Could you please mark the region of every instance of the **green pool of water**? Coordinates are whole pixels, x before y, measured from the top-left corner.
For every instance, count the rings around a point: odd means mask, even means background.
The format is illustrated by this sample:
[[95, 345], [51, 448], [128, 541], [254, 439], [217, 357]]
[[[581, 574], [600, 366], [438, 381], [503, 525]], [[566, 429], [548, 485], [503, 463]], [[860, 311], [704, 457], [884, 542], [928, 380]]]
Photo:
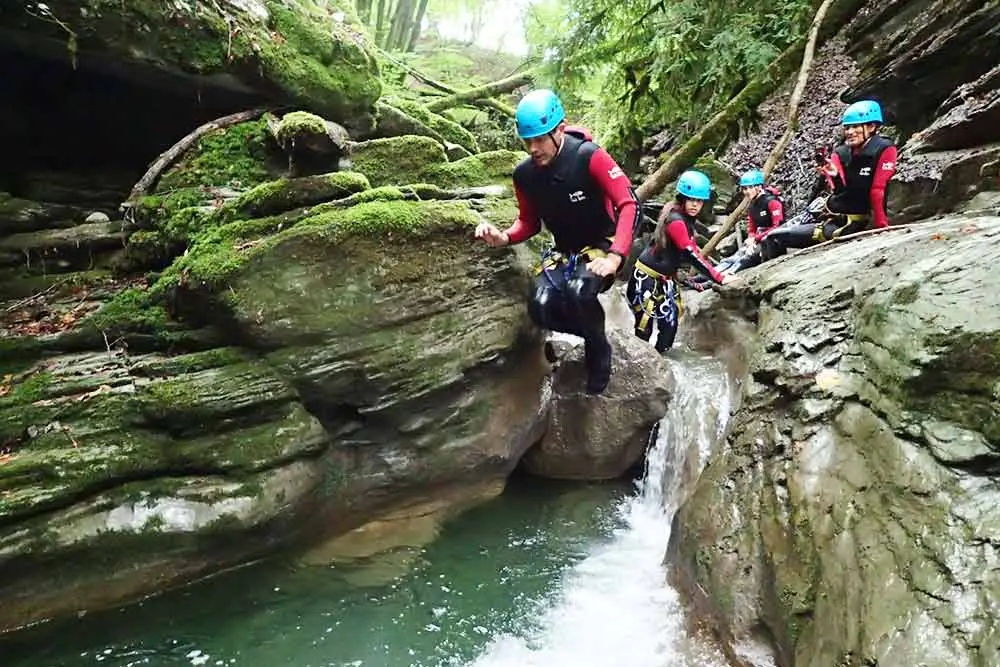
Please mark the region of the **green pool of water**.
[[0, 639], [0, 663], [3, 667], [156, 666], [192, 665], [262, 667], [293, 665], [297, 667], [422, 667], [463, 664], [473, 659], [497, 634], [526, 634], [567, 570], [609, 539], [622, 520], [617, 505], [632, 492], [631, 484], [561, 484], [521, 478], [512, 482], [504, 494], [446, 523], [439, 536], [424, 547], [400, 548], [349, 564], [304, 564], [301, 558], [284, 558], [253, 565], [121, 609], [89, 613], [79, 618], [47, 623]]

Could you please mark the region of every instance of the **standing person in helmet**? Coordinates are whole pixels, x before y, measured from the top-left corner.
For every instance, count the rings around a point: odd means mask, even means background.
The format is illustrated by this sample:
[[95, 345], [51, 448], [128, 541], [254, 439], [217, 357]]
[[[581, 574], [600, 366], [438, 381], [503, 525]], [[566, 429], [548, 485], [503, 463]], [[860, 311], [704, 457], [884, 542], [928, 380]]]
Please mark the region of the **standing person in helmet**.
[[768, 234], [761, 246], [766, 260], [783, 254], [787, 248], [800, 248], [861, 231], [870, 227], [883, 228], [888, 226], [886, 210], [886, 188], [896, 169], [897, 151], [894, 143], [877, 133], [883, 122], [882, 109], [876, 101], [865, 100], [850, 105], [841, 116], [845, 142], [836, 148], [825, 163], [817, 167], [817, 171], [832, 182], [833, 192], [826, 202], [826, 209], [822, 219], [815, 223], [798, 226], [784, 226]]
[[599, 394], [605, 390], [611, 375], [611, 347], [605, 333], [605, 313], [596, 296], [612, 286], [615, 274], [630, 250], [634, 230], [640, 219], [640, 210], [629, 179], [606, 151], [592, 142], [584, 131], [568, 132], [562, 103], [552, 91], [541, 89], [529, 93], [519, 102], [516, 113], [517, 130], [531, 156], [514, 170], [514, 187], [520, 212], [512, 226], [502, 231], [487, 222], [478, 225], [475, 235], [493, 247], [524, 242], [539, 232], [543, 222], [554, 238], [554, 248], [544, 254], [529, 298], [528, 313], [539, 327], [583, 337], [585, 345], [588, 393]]
[[638, 256], [633, 274], [627, 288], [627, 296], [635, 316], [635, 335], [647, 341], [651, 338], [654, 321], [658, 330], [655, 348], [662, 354], [672, 347], [677, 330], [680, 311], [676, 274], [682, 264], [689, 264], [717, 284], [729, 283], [736, 279], [732, 276], [723, 276], [702, 256], [695, 242], [694, 223], [702, 208], [711, 195], [711, 184], [709, 178], [699, 171], [690, 170], [682, 173], [678, 181], [676, 203], [662, 209], [651, 243]]

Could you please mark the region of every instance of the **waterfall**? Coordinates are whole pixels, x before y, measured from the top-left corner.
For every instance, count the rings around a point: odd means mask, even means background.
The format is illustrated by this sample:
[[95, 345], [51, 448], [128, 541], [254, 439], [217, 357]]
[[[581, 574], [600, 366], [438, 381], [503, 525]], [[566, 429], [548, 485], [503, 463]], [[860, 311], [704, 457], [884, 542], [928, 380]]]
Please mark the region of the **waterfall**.
[[544, 603], [531, 629], [520, 635], [504, 634], [494, 637], [481, 655], [470, 664], [474, 667], [576, 667], [622, 665], [633, 667], [721, 667], [727, 664], [718, 650], [699, 638], [690, 636], [678, 594], [668, 583], [663, 558], [669, 540], [671, 520], [688, 487], [723, 434], [730, 411], [729, 379], [719, 362], [678, 351], [669, 362], [676, 381], [676, 390], [647, 455], [646, 470], [634, 493], [617, 507], [621, 524], [609, 542], [596, 546], [591, 554], [568, 570], [557, 593]]

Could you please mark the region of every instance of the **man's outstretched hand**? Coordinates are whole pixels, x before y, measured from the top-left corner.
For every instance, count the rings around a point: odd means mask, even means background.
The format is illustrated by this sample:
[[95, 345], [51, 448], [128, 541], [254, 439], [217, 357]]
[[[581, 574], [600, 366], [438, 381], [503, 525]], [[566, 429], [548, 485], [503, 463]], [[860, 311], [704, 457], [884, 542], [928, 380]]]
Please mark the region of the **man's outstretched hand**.
[[501, 247], [509, 244], [510, 240], [508, 234], [500, 230], [489, 222], [482, 222], [477, 227], [475, 231], [475, 238], [480, 239], [492, 247]]
[[616, 254], [610, 253], [605, 256], [592, 260], [587, 264], [587, 268], [596, 275], [604, 277], [614, 275], [622, 264], [622, 257]]

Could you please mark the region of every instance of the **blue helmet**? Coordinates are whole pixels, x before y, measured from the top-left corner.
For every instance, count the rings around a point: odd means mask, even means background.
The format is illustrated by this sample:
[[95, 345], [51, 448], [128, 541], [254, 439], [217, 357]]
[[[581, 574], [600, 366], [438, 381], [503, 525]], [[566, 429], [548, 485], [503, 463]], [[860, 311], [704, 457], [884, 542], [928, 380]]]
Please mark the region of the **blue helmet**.
[[709, 200], [711, 196], [711, 186], [710, 179], [704, 173], [694, 170], [689, 170], [682, 173], [677, 183], [676, 189], [677, 193], [692, 199]]
[[746, 172], [741, 176], [739, 183], [740, 188], [741, 187], [763, 186], [765, 182], [765, 176], [761, 170], [754, 169]]
[[555, 93], [547, 89], [539, 89], [530, 92], [523, 97], [518, 104], [515, 115], [518, 135], [522, 139], [529, 139], [547, 134], [557, 127], [565, 118], [565, 112], [561, 102]]
[[854, 125], [872, 123], [883, 123], [883, 117], [881, 108], [878, 102], [871, 100], [863, 100], [852, 104], [845, 110], [841, 118], [842, 125]]

